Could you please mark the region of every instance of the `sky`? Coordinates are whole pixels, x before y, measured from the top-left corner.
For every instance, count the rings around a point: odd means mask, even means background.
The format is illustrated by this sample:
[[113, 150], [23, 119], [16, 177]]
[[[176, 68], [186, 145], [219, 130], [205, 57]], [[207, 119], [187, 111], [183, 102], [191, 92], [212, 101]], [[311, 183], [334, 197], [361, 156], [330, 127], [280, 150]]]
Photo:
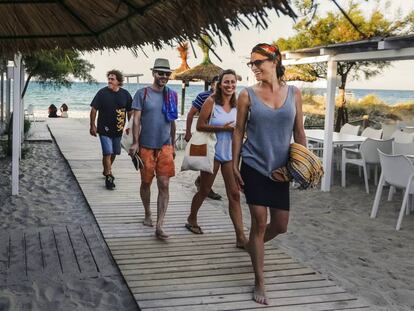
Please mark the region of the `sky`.
[[[247, 78], [249, 74], [249, 69], [246, 64], [252, 47], [258, 43], [265, 42], [271, 43], [281, 37], [288, 37], [294, 35], [293, 27], [294, 22], [291, 18], [284, 16], [278, 17], [274, 11], [269, 11], [270, 22], [268, 29], [258, 29], [251, 26], [250, 29], [233, 30], [232, 39], [235, 50], [231, 51], [229, 45], [217, 46], [214, 51], [222, 58], [222, 63], [210, 52], [210, 57], [213, 62], [224, 69], [232, 68], [236, 70], [238, 74], [242, 76], [242, 84], [247, 84]], [[144, 47], [145, 55], [140, 51], [136, 57], [128, 49], [122, 49], [115, 52], [106, 50], [92, 53], [85, 53], [84, 57], [96, 67], [92, 72], [93, 77], [98, 81], [106, 81], [106, 72], [111, 69], [118, 69], [125, 73], [140, 73], [144, 75], [139, 82], [152, 82], [151, 69], [155, 58], [160, 57], [169, 59], [171, 68], [176, 69], [181, 63], [177, 49], [166, 45], [162, 50], [157, 51], [148, 46]], [[411, 76], [414, 71], [414, 61], [397, 61], [380, 75], [369, 80], [350, 81], [347, 88], [414, 90], [414, 81]], [[392, 0], [389, 7], [385, 6], [386, 0], [360, 0], [362, 9], [368, 14], [377, 3], [388, 18], [394, 18], [399, 9], [404, 16], [414, 8], [414, 0]], [[193, 44], [196, 51], [196, 58], [191, 49], [188, 61], [189, 67], [194, 67], [202, 61], [202, 53], [197, 44]], [[337, 9], [330, 0], [319, 0], [319, 7], [322, 11], [333, 11]], [[326, 87], [326, 81], [319, 81], [311, 85], [315, 87]], [[348, 0], [340, 0], [339, 3], [344, 7]], [[179, 83], [177, 80], [169, 83]]]

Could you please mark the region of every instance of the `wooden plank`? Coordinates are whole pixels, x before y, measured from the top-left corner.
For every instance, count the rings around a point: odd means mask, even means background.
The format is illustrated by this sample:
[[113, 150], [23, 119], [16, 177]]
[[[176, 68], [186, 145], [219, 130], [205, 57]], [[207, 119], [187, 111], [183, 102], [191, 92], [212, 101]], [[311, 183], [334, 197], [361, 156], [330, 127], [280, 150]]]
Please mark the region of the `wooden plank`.
[[10, 232], [9, 241], [9, 265], [7, 275], [7, 284], [18, 284], [27, 279], [27, 264], [26, 244], [25, 235], [23, 231], [18, 230], [14, 230]]
[[[246, 285], [246, 282], [239, 284], [234, 284], [233, 286], [219, 287], [217, 286], [224, 286], [220, 283], [217, 283], [215, 287], [211, 288], [198, 288], [197, 284], [194, 284], [191, 289], [181, 290], [183, 289], [170, 288], [164, 291], [160, 291], [145, 293], [139, 293], [134, 296], [140, 302], [143, 307], [142, 302], [148, 300], [166, 300], [172, 298], [198, 297], [202, 296], [225, 295], [236, 293], [251, 293], [252, 289], [252, 285], [250, 284]], [[268, 284], [266, 286], [267, 291], [277, 291], [299, 289], [315, 288], [330, 287], [335, 285], [331, 281], [323, 280], [318, 280], [316, 281], [307, 281], [290, 283]], [[226, 283], [229, 285], [232, 283]]]
[[[252, 293], [251, 287], [250, 290], [243, 293], [233, 292], [226, 294], [221, 293], [215, 294], [196, 296], [189, 295], [184, 298], [156, 299], [152, 300], [140, 301], [140, 306], [142, 309], [153, 308], [162, 308], [169, 307], [188, 306], [210, 304], [219, 304], [244, 301], [251, 299]], [[319, 295], [327, 295], [344, 293], [344, 290], [334, 286], [329, 287], [307, 288], [303, 289], [283, 290], [276, 290], [274, 291], [267, 289], [267, 294], [270, 301], [296, 297], [296, 298]]]
[[62, 270], [63, 275], [70, 275], [79, 276], [80, 272], [81, 272], [79, 263], [76, 255], [72, 246], [72, 244], [68, 235], [67, 227], [53, 227], [54, 236], [56, 241], [57, 250], [59, 254]]
[[[118, 274], [115, 264], [104, 241], [102, 241], [96, 231], [95, 226], [81, 226], [81, 229], [84, 235], [97, 266], [98, 272], [102, 275], [107, 276], [114, 275]], [[103, 270], [105, 273], [103, 274]]]
[[[281, 307], [285, 308], [289, 306], [295, 306], [296, 310], [308, 310], [307, 305], [316, 303], [327, 302], [334, 302], [333, 306], [343, 307], [347, 307], [348, 302], [355, 300], [351, 295], [344, 293], [339, 293], [337, 294], [326, 294], [307, 296], [280, 298], [271, 300], [272, 307]], [[161, 311], [165, 310], [174, 311], [188, 311], [196, 309], [199, 310], [207, 310], [211, 311], [218, 310], [235, 310], [254, 309], [258, 309], [263, 307], [251, 300], [251, 296], [249, 300], [246, 298], [241, 301], [219, 303], [203, 304], [195, 303], [191, 305], [183, 305], [171, 307], [169, 306], [165, 307], [143, 308], [143, 310], [152, 311], [158, 310]], [[209, 297], [204, 297], [207, 301]]]
[[8, 266], [9, 264], [9, 234], [6, 230], [1, 230], [0, 233], [0, 285], [4, 285], [6, 283]]
[[46, 228], [39, 232], [40, 237], [40, 241], [41, 253], [44, 260], [44, 272], [48, 277], [55, 278], [61, 278], [63, 272], [61, 263], [56, 244], [55, 239], [52, 228]]
[[67, 233], [71, 243], [79, 265], [80, 271], [83, 275], [90, 277], [94, 277], [98, 276], [98, 268], [94, 257], [86, 241], [80, 226], [67, 226]]
[[26, 248], [28, 256], [27, 257], [27, 269], [28, 279], [32, 279], [39, 276], [43, 274], [44, 266], [44, 260], [41, 248], [40, 241], [40, 234], [38, 230], [34, 230], [36, 231], [26, 232]]

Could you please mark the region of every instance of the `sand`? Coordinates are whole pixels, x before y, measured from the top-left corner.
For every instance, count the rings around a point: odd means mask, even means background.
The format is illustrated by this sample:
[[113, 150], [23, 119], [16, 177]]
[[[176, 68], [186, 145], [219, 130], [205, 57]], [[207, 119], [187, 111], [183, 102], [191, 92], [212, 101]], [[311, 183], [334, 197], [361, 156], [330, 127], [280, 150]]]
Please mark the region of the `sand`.
[[[376, 188], [372, 179], [370, 194], [366, 194], [363, 181], [355, 170], [350, 169], [347, 179], [347, 188], [339, 187], [340, 172], [336, 172], [334, 185], [330, 193], [324, 193], [317, 189], [307, 190], [291, 190], [291, 215], [288, 231], [271, 242], [285, 250], [290, 255], [324, 275], [349, 292], [365, 299], [374, 309], [388, 311], [395, 310], [414, 311], [414, 213], [404, 217], [401, 231], [394, 231], [402, 199], [401, 191], [395, 196], [392, 202], [387, 202], [386, 197], [389, 191], [384, 191], [377, 219], [369, 219]], [[218, 173], [213, 189], [225, 198], [216, 203], [227, 213], [227, 204], [223, 179]], [[176, 180], [195, 190], [194, 182], [198, 172], [187, 172], [178, 173]], [[250, 221], [248, 206], [242, 201], [244, 223], [248, 226]], [[180, 152], [176, 161], [179, 167], [184, 153]]]
[[[68, 225], [82, 225], [86, 226], [96, 224], [87, 204], [69, 168], [54, 143], [32, 143], [28, 154], [21, 164], [20, 196], [11, 197], [10, 177], [11, 165], [10, 159], [0, 158], [0, 228], [1, 232], [27, 231], [50, 227], [60, 227]], [[0, 277], [0, 310], [53, 310], [139, 310], [124, 281], [117, 269], [109, 266], [109, 271], [101, 271], [102, 276], [94, 277], [78, 277], [67, 275], [59, 278], [45, 273], [30, 279], [19, 282], [6, 282]]]

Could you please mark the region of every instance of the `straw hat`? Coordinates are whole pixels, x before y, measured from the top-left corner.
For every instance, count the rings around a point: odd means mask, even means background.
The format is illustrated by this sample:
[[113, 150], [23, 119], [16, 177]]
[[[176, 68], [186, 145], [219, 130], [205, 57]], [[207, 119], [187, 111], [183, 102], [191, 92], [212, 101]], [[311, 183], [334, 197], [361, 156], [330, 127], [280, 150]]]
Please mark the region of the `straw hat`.
[[163, 58], [157, 58], [155, 60], [153, 68], [150, 69], [153, 71], [171, 72], [173, 71], [170, 69], [170, 65], [168, 60]]

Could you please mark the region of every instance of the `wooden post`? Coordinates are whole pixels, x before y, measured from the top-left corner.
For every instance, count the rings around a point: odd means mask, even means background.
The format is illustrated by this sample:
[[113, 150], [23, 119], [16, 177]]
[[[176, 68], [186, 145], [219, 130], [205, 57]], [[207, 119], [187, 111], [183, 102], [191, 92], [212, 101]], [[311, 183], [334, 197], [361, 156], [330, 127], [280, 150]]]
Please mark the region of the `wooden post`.
[[327, 97], [325, 117], [324, 134], [323, 157], [323, 163], [324, 175], [321, 182], [321, 190], [326, 192], [330, 190], [332, 174], [332, 161], [333, 147], [332, 143], [333, 137], [334, 115], [335, 109], [335, 92], [337, 84], [337, 62], [329, 60], [327, 64], [328, 71], [327, 74]]
[[21, 54], [15, 54], [14, 60], [15, 66], [14, 65], [13, 82], [13, 125], [12, 160], [12, 195], [19, 195], [19, 167], [21, 144], [20, 125], [21, 115], [20, 117], [21, 111], [21, 77], [20, 79], [21, 71]]
[[182, 86], [181, 103], [181, 116], [183, 116], [185, 111], [185, 98], [186, 88], [186, 84], [187, 82], [183, 80], [182, 82]]
[[209, 81], [204, 81], [204, 91], [207, 91], [209, 89], [210, 83]]

